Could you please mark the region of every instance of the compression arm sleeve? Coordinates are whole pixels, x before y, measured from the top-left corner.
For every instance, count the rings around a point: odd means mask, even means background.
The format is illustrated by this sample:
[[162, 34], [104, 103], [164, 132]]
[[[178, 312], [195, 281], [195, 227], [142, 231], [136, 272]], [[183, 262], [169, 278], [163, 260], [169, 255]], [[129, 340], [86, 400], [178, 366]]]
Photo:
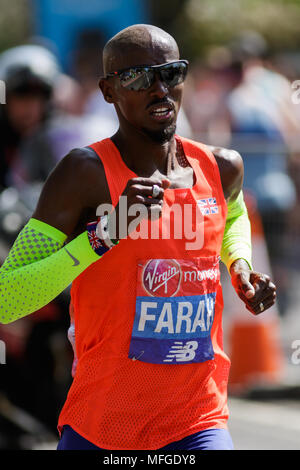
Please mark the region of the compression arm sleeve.
[[82, 233], [68, 244], [64, 245], [67, 236], [55, 228], [36, 219], [32, 218], [20, 233], [0, 270], [0, 323], [10, 323], [39, 309], [46, 305], [67, 288], [77, 276], [83, 272], [87, 267], [100, 258], [91, 247], [87, 232]]
[[228, 203], [228, 210], [225, 229], [223, 239], [221, 253], [221, 258], [225, 265], [226, 265], [229, 272], [231, 264], [238, 259], [244, 259], [248, 264], [252, 271], [252, 263], [251, 259], [252, 255], [251, 234], [251, 228], [246, 206], [244, 200], [242, 190], [236, 200]]

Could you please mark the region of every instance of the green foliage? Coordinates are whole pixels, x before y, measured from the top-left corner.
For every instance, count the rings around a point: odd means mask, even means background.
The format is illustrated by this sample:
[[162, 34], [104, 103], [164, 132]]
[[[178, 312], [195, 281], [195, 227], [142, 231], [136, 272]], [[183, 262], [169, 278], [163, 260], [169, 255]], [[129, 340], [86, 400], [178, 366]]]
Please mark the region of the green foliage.
[[27, 40], [29, 33], [30, 35], [29, 4], [29, 0], [0, 0], [0, 52], [8, 48], [22, 43]]
[[[170, 32], [177, 40], [183, 55], [192, 59], [205, 55], [207, 47], [225, 45], [237, 35], [245, 30], [256, 30], [264, 36], [273, 50], [299, 49], [300, 43], [300, 0], [144, 0], [147, 8], [151, 16], [150, 21]], [[31, 4], [30, 0], [0, 0], [0, 51], [24, 42], [31, 36], [32, 19]]]
[[155, 4], [153, 11], [155, 24], [165, 28], [176, 37], [184, 55], [192, 59], [203, 55], [209, 46], [218, 46], [225, 45], [244, 30], [255, 30], [263, 35], [273, 50], [298, 49], [300, 45], [300, 0], [185, 0], [180, 2], [172, 0], [150, 0], [151, 5]]

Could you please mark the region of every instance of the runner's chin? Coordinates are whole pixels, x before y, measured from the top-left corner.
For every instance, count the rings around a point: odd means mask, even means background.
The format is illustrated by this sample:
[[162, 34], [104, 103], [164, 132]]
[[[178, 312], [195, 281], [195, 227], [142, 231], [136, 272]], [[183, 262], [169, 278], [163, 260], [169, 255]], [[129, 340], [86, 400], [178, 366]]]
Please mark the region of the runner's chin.
[[164, 143], [170, 141], [174, 135], [176, 131], [176, 123], [172, 123], [163, 128], [158, 129], [154, 130], [154, 129], [143, 128], [143, 132], [153, 141], [159, 143]]

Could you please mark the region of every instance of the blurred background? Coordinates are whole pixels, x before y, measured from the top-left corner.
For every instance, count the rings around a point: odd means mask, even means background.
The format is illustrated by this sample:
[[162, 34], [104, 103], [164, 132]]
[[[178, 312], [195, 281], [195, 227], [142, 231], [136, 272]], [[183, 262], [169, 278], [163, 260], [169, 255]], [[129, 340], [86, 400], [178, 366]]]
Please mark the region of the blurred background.
[[[236, 449], [300, 449], [300, 324], [299, 320], [300, 280], [300, 96], [300, 0], [121, 0], [0, 0], [0, 264], [3, 262], [18, 233], [31, 216], [44, 181], [57, 162], [72, 148], [89, 144], [113, 134], [118, 127], [114, 108], [103, 101], [97, 82], [101, 74], [101, 52], [106, 40], [123, 28], [135, 23], [151, 23], [163, 28], [176, 38], [183, 58], [190, 60], [190, 72], [186, 83], [183, 106], [178, 121], [177, 133], [211, 145], [235, 149], [241, 153], [245, 167], [245, 197], [252, 223], [254, 267], [271, 275], [278, 287], [278, 304], [260, 317], [251, 316], [234, 294], [226, 270], [222, 270], [224, 299], [224, 346], [232, 361], [229, 386], [230, 426]], [[58, 437], [56, 430], [57, 418], [72, 380], [73, 350], [68, 340], [69, 316], [69, 289], [40, 311], [11, 325], [0, 325], [1, 354], [0, 361], [0, 449], [55, 449]]]

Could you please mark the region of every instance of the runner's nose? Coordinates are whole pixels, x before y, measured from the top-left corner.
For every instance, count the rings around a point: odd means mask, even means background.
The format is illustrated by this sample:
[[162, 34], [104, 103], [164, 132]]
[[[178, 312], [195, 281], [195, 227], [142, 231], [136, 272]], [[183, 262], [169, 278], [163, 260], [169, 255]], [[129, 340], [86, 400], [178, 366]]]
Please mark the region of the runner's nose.
[[151, 95], [156, 96], [163, 97], [167, 95], [168, 93], [168, 88], [166, 84], [162, 81], [158, 73], [156, 73], [155, 76], [155, 80], [152, 86], [151, 87]]

